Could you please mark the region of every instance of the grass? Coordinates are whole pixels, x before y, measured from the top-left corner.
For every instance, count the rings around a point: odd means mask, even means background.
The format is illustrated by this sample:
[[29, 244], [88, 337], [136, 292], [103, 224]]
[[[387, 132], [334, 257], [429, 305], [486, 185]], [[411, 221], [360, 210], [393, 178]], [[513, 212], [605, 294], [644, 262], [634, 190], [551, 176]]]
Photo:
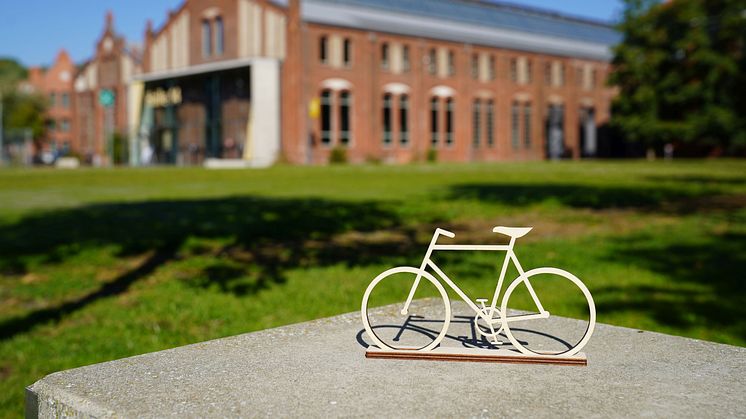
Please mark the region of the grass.
[[[499, 242], [490, 229], [495, 225], [534, 225], [534, 231], [518, 241], [517, 251], [524, 267], [558, 266], [578, 275], [593, 292], [600, 322], [746, 346], [746, 288], [743, 268], [746, 264], [746, 163], [739, 161], [693, 161], [689, 162], [589, 162], [458, 165], [279, 167], [261, 171], [213, 171], [172, 168], [132, 170], [0, 170], [0, 416], [18, 416], [23, 410], [23, 388], [50, 372], [215, 338], [357, 310], [367, 282], [390, 266], [418, 264], [436, 225], [455, 231], [459, 242]], [[491, 254], [457, 254], [437, 260], [474, 298], [490, 296], [498, 263]]]

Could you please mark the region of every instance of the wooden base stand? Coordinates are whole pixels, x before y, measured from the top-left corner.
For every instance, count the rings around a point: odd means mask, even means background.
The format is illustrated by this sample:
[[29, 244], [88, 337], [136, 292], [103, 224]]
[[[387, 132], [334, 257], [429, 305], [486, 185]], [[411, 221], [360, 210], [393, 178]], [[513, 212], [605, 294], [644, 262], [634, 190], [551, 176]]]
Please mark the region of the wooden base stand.
[[419, 360], [448, 361], [476, 362], [514, 363], [521, 364], [542, 364], [565, 365], [587, 366], [587, 358], [582, 352], [572, 356], [561, 356], [525, 355], [520, 352], [504, 349], [459, 348], [449, 347], [439, 347], [430, 351], [404, 350], [382, 350], [371, 345], [366, 351], [365, 358], [394, 359]]

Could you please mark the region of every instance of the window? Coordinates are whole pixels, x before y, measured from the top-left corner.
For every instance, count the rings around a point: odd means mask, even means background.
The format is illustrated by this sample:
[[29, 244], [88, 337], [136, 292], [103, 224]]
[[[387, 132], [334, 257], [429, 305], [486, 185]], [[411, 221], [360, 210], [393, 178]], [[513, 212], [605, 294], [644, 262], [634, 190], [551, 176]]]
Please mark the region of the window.
[[510, 73], [511, 81], [516, 82], [518, 81], [518, 61], [515, 57], [510, 60]]
[[340, 103], [339, 112], [340, 124], [339, 141], [341, 145], [348, 146], [350, 142], [350, 117], [351, 99], [349, 91], [342, 91], [340, 94]]
[[407, 72], [409, 71], [411, 67], [410, 60], [410, 52], [409, 47], [408, 45], [404, 45], [402, 49], [402, 63], [403, 71]]
[[474, 148], [479, 147], [481, 131], [481, 119], [480, 121], [481, 113], [481, 102], [479, 99], [475, 99], [473, 103], [472, 115], [473, 119], [473, 144]]
[[65, 119], [62, 119], [60, 123], [60, 131], [65, 132], [69, 132], [70, 128], [70, 125], [69, 120]]
[[399, 127], [400, 129], [399, 136], [400, 143], [403, 147], [409, 143], [408, 118], [408, 96], [404, 94], [399, 97]]
[[516, 149], [518, 148], [520, 143], [519, 136], [520, 117], [519, 114], [519, 105], [517, 102], [513, 102], [511, 108], [511, 140], [513, 148]]
[[381, 46], [381, 68], [386, 69], [390, 68], [389, 67], [389, 47], [388, 43], [383, 43]]
[[485, 127], [486, 135], [487, 139], [486, 139], [488, 147], [493, 147], [494, 143], [494, 104], [493, 100], [488, 100], [486, 106], [486, 123]]
[[63, 107], [65, 108], [69, 108], [70, 103], [69, 98], [69, 94], [67, 93], [62, 93], [61, 98], [61, 102]]
[[437, 146], [439, 142], [439, 131], [438, 122], [439, 106], [439, 102], [437, 97], [433, 97], [430, 102], [431, 118], [431, 143], [433, 147]]
[[590, 80], [589, 84], [590, 89], [592, 89], [596, 87], [597, 81], [597, 71], [596, 69], [592, 69], [590, 72]]
[[489, 75], [489, 79], [491, 80], [495, 80], [496, 76], [496, 63], [495, 56], [490, 54], [489, 59], [488, 69]]
[[524, 77], [525, 83], [530, 84], [532, 81], [532, 61], [526, 58], [525, 63], [525, 75]]
[[56, 105], [56, 94], [53, 92], [49, 94], [49, 99], [50, 107], [55, 107]]
[[524, 125], [523, 129], [524, 139], [524, 144], [526, 148], [531, 148], [531, 103], [524, 103]]
[[319, 39], [319, 58], [320, 62], [325, 63], [329, 62], [328, 61], [328, 40], [327, 36], [321, 36]]
[[478, 54], [472, 54], [471, 61], [471, 75], [473, 79], [477, 79], [479, 76], [479, 58]]
[[343, 42], [343, 62], [345, 66], [350, 66], [351, 62], [351, 41], [349, 38], [345, 38]]
[[329, 146], [331, 143], [331, 132], [332, 134], [331, 119], [332, 96], [330, 90], [324, 90], [321, 94], [320, 107], [321, 119], [320, 117], [321, 129], [321, 144]]
[[437, 59], [436, 50], [433, 48], [431, 48], [428, 53], [428, 57], [427, 61], [428, 67], [428, 71], [430, 75], [435, 75], [437, 66], [436, 65]]
[[446, 136], [445, 141], [447, 146], [451, 146], [453, 143], [453, 101], [450, 97], [446, 101], [446, 122], [445, 120], [446, 130], [445, 134]]
[[210, 57], [212, 54], [212, 29], [209, 20], [202, 20], [202, 51], [203, 57]]
[[224, 27], [222, 17], [219, 16], [215, 18], [215, 51], [216, 55], [222, 55], [224, 51]]
[[546, 84], [551, 86], [558, 87], [564, 85], [564, 80], [565, 76], [564, 71], [564, 64], [559, 61], [553, 61], [545, 65], [545, 79]]
[[383, 129], [382, 133], [383, 137], [382, 139], [384, 146], [390, 146], [392, 139], [392, 96], [389, 92], [383, 95], [383, 102], [382, 125]]
[[47, 130], [50, 131], [55, 131], [56, 125], [56, 124], [55, 120], [51, 119], [47, 121]]
[[448, 75], [452, 77], [455, 73], [455, 56], [453, 52], [449, 50], [448, 53]]

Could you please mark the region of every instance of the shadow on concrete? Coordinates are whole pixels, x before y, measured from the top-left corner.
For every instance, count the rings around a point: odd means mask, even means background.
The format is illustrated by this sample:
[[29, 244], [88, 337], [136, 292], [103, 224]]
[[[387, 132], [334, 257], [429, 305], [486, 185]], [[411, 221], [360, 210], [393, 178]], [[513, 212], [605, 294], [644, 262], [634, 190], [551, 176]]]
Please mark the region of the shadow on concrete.
[[[456, 315], [452, 317], [450, 324], [467, 324], [470, 330], [470, 335], [454, 335], [447, 333], [440, 345], [450, 346], [446, 342], [455, 342], [467, 348], [493, 349], [508, 348], [513, 348], [504, 332], [498, 335], [502, 338], [500, 343], [496, 344], [492, 343], [485, 337], [477, 333], [474, 317]], [[378, 329], [382, 329], [387, 328], [399, 331], [397, 336], [400, 336], [405, 330], [419, 334], [428, 338], [434, 340], [440, 332], [440, 330], [434, 330], [423, 325], [426, 323], [443, 323], [443, 320], [429, 320], [419, 316], [414, 316], [410, 315], [402, 324], [387, 324], [371, 326], [374, 332]], [[564, 346], [569, 350], [574, 346], [560, 338], [544, 332], [524, 328], [518, 328], [512, 327], [512, 331], [532, 334], [553, 340]], [[365, 329], [361, 329], [356, 336], [356, 340], [363, 348], [367, 349], [372, 344], [365, 340], [369, 339]], [[519, 339], [520, 344], [524, 346], [530, 346], [530, 342]]]

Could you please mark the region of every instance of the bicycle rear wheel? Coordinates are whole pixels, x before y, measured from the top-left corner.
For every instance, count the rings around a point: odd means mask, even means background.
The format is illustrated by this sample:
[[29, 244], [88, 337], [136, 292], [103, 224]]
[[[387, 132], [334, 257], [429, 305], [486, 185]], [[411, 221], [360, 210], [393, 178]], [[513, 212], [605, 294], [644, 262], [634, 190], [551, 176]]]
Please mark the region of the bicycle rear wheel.
[[[558, 268], [538, 268], [529, 271], [512, 282], [506, 290], [502, 301], [501, 313], [509, 318], [503, 321], [504, 333], [516, 349], [527, 355], [561, 355], [570, 356], [576, 354], [587, 344], [594, 330], [596, 319], [595, 305], [589, 289], [574, 275]], [[544, 309], [550, 313], [550, 318], [510, 321], [510, 317], [522, 314], [536, 314], [538, 310], [524, 282], [529, 282]], [[569, 321], [563, 318], [576, 319]], [[508, 310], [509, 305], [514, 310]]]
[[[396, 267], [379, 274], [370, 284], [366, 290], [362, 300], [361, 313], [364, 326], [372, 344], [382, 349], [399, 350], [430, 350], [437, 346], [445, 336], [450, 322], [451, 313], [449, 300], [445, 289], [431, 274], [414, 267]], [[405, 301], [418, 274], [421, 278], [408, 312], [402, 313]], [[371, 310], [379, 306], [381, 309]]]

